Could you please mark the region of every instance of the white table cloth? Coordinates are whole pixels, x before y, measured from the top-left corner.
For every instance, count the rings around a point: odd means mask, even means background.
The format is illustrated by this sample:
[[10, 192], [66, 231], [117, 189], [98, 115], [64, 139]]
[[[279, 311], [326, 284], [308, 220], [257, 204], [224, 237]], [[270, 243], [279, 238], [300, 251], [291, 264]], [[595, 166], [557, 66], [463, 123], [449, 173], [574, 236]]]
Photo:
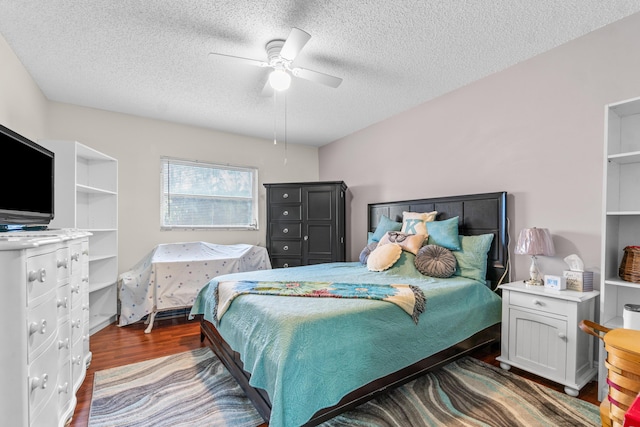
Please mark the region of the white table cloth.
[[136, 322], [149, 314], [147, 333], [151, 332], [156, 313], [161, 311], [191, 307], [200, 289], [216, 276], [229, 273], [270, 269], [271, 265], [266, 248], [247, 244], [222, 245], [204, 242], [161, 244], [157, 246], [131, 269], [119, 276], [119, 287], [120, 314], [118, 325], [123, 326]]

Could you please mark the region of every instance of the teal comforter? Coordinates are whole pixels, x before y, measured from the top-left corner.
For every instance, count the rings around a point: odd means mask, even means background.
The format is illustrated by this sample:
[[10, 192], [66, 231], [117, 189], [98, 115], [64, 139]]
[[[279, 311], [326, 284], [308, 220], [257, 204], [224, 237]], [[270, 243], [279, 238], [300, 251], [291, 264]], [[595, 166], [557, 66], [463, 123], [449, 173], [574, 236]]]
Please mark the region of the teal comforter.
[[191, 311], [192, 315], [201, 314], [214, 325], [215, 289], [218, 281], [235, 280], [274, 280], [337, 281], [353, 283], [403, 283], [420, 286], [426, 298], [426, 308], [417, 325], [397, 304], [377, 300], [251, 295], [242, 295], [235, 299], [217, 325], [217, 329], [226, 342], [241, 355], [245, 370], [251, 373], [251, 384], [268, 392], [272, 405], [269, 427], [298, 426], [305, 423], [320, 409], [335, 405], [343, 396], [367, 383], [403, 368], [469, 337], [475, 333], [501, 321], [501, 299], [483, 284], [473, 280], [457, 276], [447, 279], [436, 279], [420, 274], [413, 266], [412, 258], [406, 258], [385, 272], [372, 272], [358, 262], [338, 263], [230, 274], [217, 277], [201, 290]]

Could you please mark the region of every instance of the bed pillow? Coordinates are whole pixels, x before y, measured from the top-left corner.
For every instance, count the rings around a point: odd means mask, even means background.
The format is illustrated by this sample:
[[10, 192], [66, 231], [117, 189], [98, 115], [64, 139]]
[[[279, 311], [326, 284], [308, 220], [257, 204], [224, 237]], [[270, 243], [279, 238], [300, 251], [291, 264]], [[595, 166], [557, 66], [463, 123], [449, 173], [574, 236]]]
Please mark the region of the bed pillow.
[[362, 250], [359, 256], [359, 260], [362, 264], [366, 265], [367, 264], [367, 260], [372, 251], [378, 246], [378, 242], [371, 242]]
[[415, 266], [422, 274], [433, 277], [440, 278], [447, 278], [452, 276], [456, 271], [457, 262], [455, 257], [449, 249], [436, 245], [426, 245], [419, 250], [415, 258]]
[[414, 255], [417, 254], [418, 250], [422, 247], [427, 236], [422, 234], [406, 234], [401, 232], [395, 231], [387, 232], [382, 238], [379, 243], [379, 245], [384, 245], [389, 243], [393, 243], [397, 244], [404, 250], [413, 253]]
[[460, 236], [461, 250], [452, 252], [458, 261], [455, 275], [469, 278], [480, 282], [486, 284], [487, 260], [488, 255], [494, 235], [492, 234], [483, 234], [474, 236]]
[[453, 251], [461, 249], [459, 234], [459, 217], [458, 216], [444, 220], [427, 222], [426, 224], [428, 235], [428, 244], [433, 245], [438, 245]]
[[427, 235], [427, 229], [425, 223], [430, 221], [434, 221], [438, 211], [434, 211], [426, 213], [409, 212], [405, 211], [403, 214], [403, 221], [401, 231], [406, 234], [420, 234]]
[[371, 271], [383, 271], [388, 269], [393, 266], [400, 257], [402, 250], [400, 246], [396, 244], [387, 244], [383, 245], [379, 245], [376, 249], [372, 251], [367, 260], [367, 268]]
[[402, 223], [391, 220], [388, 216], [382, 215], [375, 230], [371, 236], [372, 240], [377, 242], [381, 240], [385, 233], [391, 231], [400, 231], [402, 227]]

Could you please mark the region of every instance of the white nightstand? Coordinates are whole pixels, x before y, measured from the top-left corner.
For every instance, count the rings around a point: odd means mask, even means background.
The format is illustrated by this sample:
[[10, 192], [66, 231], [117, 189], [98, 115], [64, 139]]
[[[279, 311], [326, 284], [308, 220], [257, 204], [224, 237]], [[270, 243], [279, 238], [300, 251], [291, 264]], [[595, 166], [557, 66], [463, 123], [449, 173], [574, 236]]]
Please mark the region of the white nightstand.
[[594, 320], [594, 307], [599, 291], [583, 292], [564, 290], [551, 290], [541, 286], [525, 285], [523, 281], [501, 285], [502, 293], [502, 321], [501, 354], [497, 359], [503, 369], [508, 370], [513, 366], [564, 385], [567, 395], [577, 396], [580, 389], [597, 374], [597, 368], [594, 364], [594, 338], [579, 329], [578, 322], [583, 319]]

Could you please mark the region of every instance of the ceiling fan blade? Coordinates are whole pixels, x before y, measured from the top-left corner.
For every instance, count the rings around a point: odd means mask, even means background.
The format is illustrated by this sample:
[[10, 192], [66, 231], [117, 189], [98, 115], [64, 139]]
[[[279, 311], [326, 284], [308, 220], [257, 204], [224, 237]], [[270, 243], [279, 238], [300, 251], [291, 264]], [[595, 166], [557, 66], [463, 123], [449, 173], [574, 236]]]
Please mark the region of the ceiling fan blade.
[[311, 35], [300, 29], [293, 27], [280, 52], [280, 56], [285, 59], [289, 61], [293, 61], [298, 54], [311, 37]]
[[315, 71], [302, 68], [293, 68], [292, 71], [293, 75], [310, 81], [318, 83], [335, 88], [337, 88], [341, 83], [343, 79], [323, 73]]
[[266, 67], [270, 65], [263, 61], [229, 55], [218, 53], [211, 52], [209, 55], [211, 57], [217, 57], [222, 58], [226, 60], [230, 60], [239, 63], [261, 67]]

